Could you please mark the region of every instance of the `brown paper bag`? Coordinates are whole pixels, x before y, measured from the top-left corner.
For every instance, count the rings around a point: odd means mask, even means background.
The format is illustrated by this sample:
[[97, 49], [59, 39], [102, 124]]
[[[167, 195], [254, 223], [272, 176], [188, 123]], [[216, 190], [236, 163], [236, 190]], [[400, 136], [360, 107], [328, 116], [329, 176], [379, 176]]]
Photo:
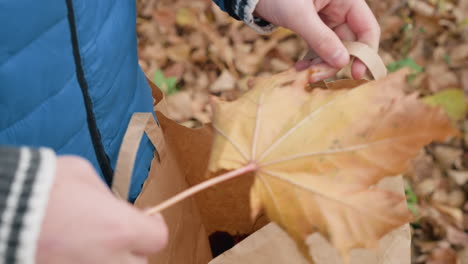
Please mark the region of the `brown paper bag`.
[[[213, 135], [212, 127], [208, 125], [200, 129], [191, 129], [180, 125], [167, 117], [168, 113], [162, 93], [155, 85], [150, 82], [155, 100], [155, 110], [160, 127], [156, 124], [151, 114], [147, 113], [136, 113], [131, 119], [121, 147], [114, 177], [113, 191], [120, 198], [127, 197], [130, 179], [138, 146], [144, 131], [148, 136], [157, 149], [149, 174], [142, 191], [134, 204], [141, 209], [156, 205], [189, 187], [206, 180], [206, 174]], [[169, 228], [169, 239], [168, 246], [161, 252], [150, 258], [150, 263], [175, 263], [192, 264], [207, 263], [212, 259], [208, 239], [208, 235], [216, 231], [239, 232], [243, 234], [250, 234], [268, 222], [264, 217], [252, 223], [250, 220], [249, 193], [252, 177], [243, 177], [213, 187], [180, 204], [163, 211], [163, 215]]]
[[[166, 263], [170, 264], [269, 263], [304, 263], [304, 259], [299, 253], [294, 243], [283, 231], [273, 224], [267, 224], [265, 216], [250, 222], [249, 193], [252, 177], [242, 177], [213, 187], [164, 211], [163, 215], [169, 228], [169, 239], [167, 248], [150, 258], [150, 264]], [[187, 188], [206, 180], [206, 173], [213, 134], [209, 125], [199, 129], [189, 129], [178, 124], [169, 118], [163, 96], [160, 90], [150, 82], [152, 88], [156, 113], [159, 123], [159, 127], [150, 113], [137, 113], [133, 116], [123, 141], [116, 168], [113, 190], [118, 197], [127, 197], [129, 185], [138, 146], [144, 131], [145, 131], [157, 149], [149, 174], [142, 191], [134, 205], [143, 209], [156, 205]], [[406, 226], [382, 239], [383, 248], [375, 253], [356, 251], [353, 263], [383, 263], [387, 264], [400, 263], [409, 263], [409, 228]], [[229, 251], [212, 261], [208, 238], [213, 231], [226, 231], [232, 234], [248, 234], [255, 233]], [[309, 238], [312, 252], [319, 264], [334, 264], [340, 263], [337, 252], [322, 238], [314, 235]], [[352, 53], [363, 60], [375, 64], [375, 56], [369, 56], [365, 46], [350, 44]], [[333, 89], [360, 85], [362, 81], [339, 81], [331, 83], [322, 83], [323, 86]], [[386, 74], [381, 71], [373, 71], [375, 78]], [[402, 191], [402, 182], [397, 182], [397, 189]], [[387, 262], [395, 257], [399, 262]]]
[[[208, 234], [218, 231], [228, 232], [232, 234], [250, 234], [269, 223], [265, 217], [261, 217], [255, 221], [251, 221], [250, 216], [250, 207], [249, 203], [250, 187], [253, 181], [253, 177], [244, 176], [212, 187], [194, 196], [204, 227]], [[150, 83], [153, 91], [153, 95], [156, 99], [155, 109], [157, 112], [157, 117], [162, 129], [165, 141], [170, 148], [176, 161], [177, 167], [182, 171], [182, 175], [189, 186], [193, 186], [202, 182], [216, 175], [207, 175], [207, 168], [212, 145], [213, 133], [212, 127], [208, 124], [202, 128], [196, 129], [191, 129], [178, 124], [166, 116], [170, 115], [165, 108], [165, 101], [161, 92], [157, 87]], [[145, 193], [145, 188], [137, 200], [137, 205], [140, 205], [139, 201], [146, 200], [150, 195]], [[165, 175], [166, 171], [160, 171], [161, 175]], [[162, 201], [152, 201], [154, 205]]]
[[[155, 97], [157, 102], [156, 109], [160, 126], [155, 121], [151, 113], [135, 113], [131, 120], [123, 141], [116, 168], [114, 182], [112, 189], [118, 197], [127, 197], [130, 180], [137, 151], [143, 132], [146, 133], [156, 148], [155, 157], [152, 162], [148, 178], [145, 183], [142, 191], [134, 205], [143, 209], [157, 204], [189, 187], [185, 175], [188, 171], [192, 173], [203, 172], [207, 168], [196, 166], [204, 162], [198, 162], [197, 158], [205, 159], [209, 154], [209, 148], [197, 148], [200, 144], [204, 144], [203, 138], [207, 139], [210, 144], [211, 134], [211, 130], [189, 130], [196, 134], [200, 133], [199, 140], [195, 142], [186, 142], [187, 149], [174, 149], [179, 144], [171, 144], [171, 140], [177, 138], [182, 141], [188, 137], [184, 137], [170, 127], [170, 125], [179, 126], [167, 118], [161, 113], [166, 111], [160, 90]], [[188, 199], [166, 210], [162, 213], [169, 230], [169, 239], [167, 247], [156, 255], [150, 257], [150, 263], [172, 263], [207, 264], [212, 258], [207, 234], [201, 220], [199, 211], [193, 199]], [[175, 154], [182, 153], [189, 156], [191, 167], [184, 163], [179, 163], [180, 159]]]
[[[271, 223], [250, 236], [230, 250], [224, 253], [213, 260], [208, 264], [282, 264], [286, 263], [303, 264], [309, 264], [297, 248], [294, 241], [279, 227], [275, 223]], [[380, 244], [378, 248], [374, 250], [364, 249], [356, 249], [351, 251], [350, 260], [349, 264], [410, 264], [411, 254], [411, 235], [409, 225], [405, 225], [388, 234], [380, 240]], [[313, 234], [306, 239], [309, 246], [310, 255], [314, 258], [315, 264], [342, 264], [343, 262], [337, 250], [331, 246], [325, 238], [318, 234]], [[392, 178], [384, 179], [379, 185], [382, 189], [386, 189], [404, 194], [404, 189], [402, 176]]]

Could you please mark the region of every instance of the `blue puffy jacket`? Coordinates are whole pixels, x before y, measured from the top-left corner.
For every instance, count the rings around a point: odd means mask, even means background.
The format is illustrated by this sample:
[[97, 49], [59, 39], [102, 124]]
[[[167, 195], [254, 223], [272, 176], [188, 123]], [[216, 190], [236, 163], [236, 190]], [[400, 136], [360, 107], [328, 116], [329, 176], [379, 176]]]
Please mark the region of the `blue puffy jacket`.
[[[136, 27], [136, 0], [0, 0], [0, 144], [11, 145], [45, 146], [53, 149], [59, 154], [72, 154], [81, 156], [89, 160], [107, 183], [111, 183], [119, 149], [130, 118], [134, 112], [153, 112], [151, 92], [144, 74], [138, 65]], [[147, 176], [154, 149], [148, 139], [144, 136], [136, 161], [129, 197], [131, 201], [137, 197]], [[214, 0], [236, 18], [252, 22], [252, 14], [246, 11], [253, 9], [254, 0]]]

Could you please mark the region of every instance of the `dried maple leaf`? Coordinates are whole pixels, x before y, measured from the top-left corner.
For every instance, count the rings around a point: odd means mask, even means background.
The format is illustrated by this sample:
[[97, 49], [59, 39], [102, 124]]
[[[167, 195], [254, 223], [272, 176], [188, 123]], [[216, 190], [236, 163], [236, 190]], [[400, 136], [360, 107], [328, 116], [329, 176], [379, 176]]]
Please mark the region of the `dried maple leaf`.
[[247, 168], [255, 172], [255, 180], [251, 190], [251, 208], [253, 218], [261, 210], [265, 210], [269, 218], [277, 223], [295, 239], [303, 253], [308, 254], [304, 239], [310, 234], [318, 231], [330, 240], [344, 256], [355, 247], [374, 247], [383, 235], [409, 221], [411, 213], [407, 210], [404, 196], [374, 187], [382, 178], [399, 174], [406, 169], [409, 159], [413, 158], [423, 146], [434, 140], [443, 140], [456, 133], [449, 120], [441, 109], [429, 106], [419, 101], [416, 95], [404, 95], [403, 90], [406, 74], [399, 72], [381, 80], [367, 83], [352, 89], [329, 90], [317, 89], [307, 92], [305, 88], [311, 72], [297, 72], [292, 70], [258, 81], [253, 89], [235, 102], [216, 102], [213, 126], [216, 133], [209, 168], [211, 172]]

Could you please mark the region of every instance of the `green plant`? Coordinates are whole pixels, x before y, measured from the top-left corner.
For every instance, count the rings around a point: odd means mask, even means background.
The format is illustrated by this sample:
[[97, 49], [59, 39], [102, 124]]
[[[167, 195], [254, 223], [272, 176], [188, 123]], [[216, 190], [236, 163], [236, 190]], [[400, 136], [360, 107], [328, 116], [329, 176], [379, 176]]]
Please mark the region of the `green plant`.
[[405, 188], [405, 192], [407, 201], [408, 209], [416, 216], [418, 213], [417, 207], [418, 201], [417, 197], [412, 188], [409, 184]]
[[411, 69], [412, 73], [408, 75], [408, 81], [412, 81], [418, 74], [424, 71], [424, 67], [421, 66], [416, 63], [412, 58], [406, 57], [402, 59], [394, 62], [387, 65], [387, 68], [389, 72], [395, 72], [403, 68], [407, 67]]
[[177, 79], [174, 77], [166, 77], [162, 71], [158, 69], [154, 74], [153, 78], [153, 82], [166, 94], [168, 95], [173, 94], [179, 91], [179, 87], [177, 85]]

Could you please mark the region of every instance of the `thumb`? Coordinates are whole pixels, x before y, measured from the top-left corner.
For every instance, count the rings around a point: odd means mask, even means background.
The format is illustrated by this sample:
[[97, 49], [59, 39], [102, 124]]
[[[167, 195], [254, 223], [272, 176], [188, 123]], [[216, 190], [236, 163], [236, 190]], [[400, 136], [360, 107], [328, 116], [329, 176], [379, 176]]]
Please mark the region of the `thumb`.
[[119, 263], [132, 264], [147, 264], [148, 262], [147, 257], [135, 255], [132, 253], [126, 253], [119, 259]]
[[311, 6], [303, 9], [301, 16], [304, 19], [293, 19], [291, 24], [287, 26], [293, 31], [299, 34], [316, 53], [319, 56], [330, 65], [337, 68], [342, 68], [348, 65], [350, 59], [347, 51], [342, 42], [332, 29], [329, 28], [320, 18], [312, 4]]
[[145, 215], [142, 211], [137, 211], [134, 220], [134, 228], [135, 234], [134, 241], [132, 241], [133, 248], [132, 252], [142, 255], [149, 255], [157, 252], [164, 248], [167, 243], [168, 239], [168, 229], [164, 220], [161, 214], [151, 216]]

